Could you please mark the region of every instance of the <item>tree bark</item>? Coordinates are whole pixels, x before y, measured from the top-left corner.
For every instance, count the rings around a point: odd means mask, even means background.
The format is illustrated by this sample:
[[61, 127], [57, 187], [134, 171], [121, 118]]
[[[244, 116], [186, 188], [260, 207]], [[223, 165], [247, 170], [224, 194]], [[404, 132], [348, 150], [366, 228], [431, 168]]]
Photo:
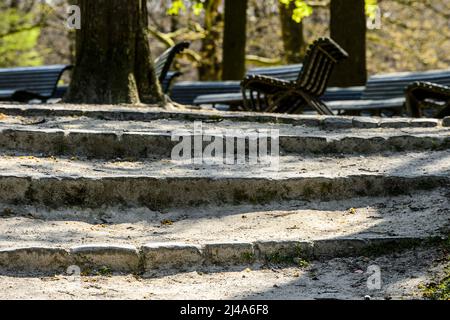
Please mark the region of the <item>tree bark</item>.
[[76, 61], [69, 90], [65, 101], [72, 103], [101, 104], [132, 104], [141, 102], [164, 105], [165, 99], [155, 73], [148, 40], [148, 20], [146, 0], [77, 0], [81, 10], [81, 29], [76, 31]]
[[280, 2], [279, 5], [280, 23], [281, 21], [283, 43], [284, 47], [284, 61], [290, 64], [294, 64], [303, 62], [304, 54], [305, 56], [306, 46], [303, 30], [303, 22], [298, 23], [292, 19], [293, 11], [295, 8], [295, 3], [291, 2], [289, 6], [287, 6]]
[[224, 37], [223, 48], [222, 71], [222, 80], [242, 80], [245, 74], [246, 39], [247, 9], [247, 0], [225, 0], [225, 16]]
[[336, 66], [330, 80], [330, 85], [344, 87], [365, 85], [367, 80], [366, 55], [366, 29], [365, 0], [332, 0], [330, 6], [330, 32], [331, 38], [335, 40], [340, 46], [348, 52], [349, 58]]
[[222, 14], [219, 13], [219, 7], [222, 0], [206, 0], [204, 4], [205, 12], [204, 24], [205, 36], [202, 41], [201, 55], [202, 59], [201, 64], [198, 69], [199, 78], [201, 81], [216, 80], [220, 80], [220, 69], [219, 52], [220, 30], [222, 19]]

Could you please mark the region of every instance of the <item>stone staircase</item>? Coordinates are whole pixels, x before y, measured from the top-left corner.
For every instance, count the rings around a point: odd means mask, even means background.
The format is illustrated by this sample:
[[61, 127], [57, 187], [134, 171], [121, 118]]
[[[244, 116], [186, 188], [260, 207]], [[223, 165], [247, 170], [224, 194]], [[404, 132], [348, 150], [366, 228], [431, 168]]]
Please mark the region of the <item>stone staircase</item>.
[[[4, 270], [26, 272], [64, 272], [73, 264], [86, 271], [106, 267], [112, 271], [141, 274], [171, 270], [175, 273], [209, 267], [292, 264], [313, 260], [327, 261], [340, 257], [375, 256], [439, 241], [448, 234], [450, 214], [450, 124], [448, 120], [387, 119], [278, 115], [230, 114], [201, 110], [188, 112], [106, 106], [79, 107], [70, 105], [30, 106], [0, 105], [0, 181], [0, 267]], [[192, 128], [194, 121], [202, 121], [203, 130], [279, 130], [279, 165], [276, 171], [257, 165], [226, 166], [170, 161], [171, 151], [177, 142], [171, 141], [171, 131]]]

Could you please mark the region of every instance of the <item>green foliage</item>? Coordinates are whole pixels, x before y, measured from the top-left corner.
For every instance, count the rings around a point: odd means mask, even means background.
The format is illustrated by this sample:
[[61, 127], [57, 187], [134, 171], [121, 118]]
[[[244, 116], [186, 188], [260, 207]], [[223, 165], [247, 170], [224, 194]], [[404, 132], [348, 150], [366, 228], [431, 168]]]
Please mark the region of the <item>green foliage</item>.
[[444, 272], [444, 275], [442, 279], [429, 283], [425, 285], [420, 285], [419, 287], [422, 291], [424, 297], [428, 299], [435, 300], [450, 300], [450, 267], [447, 267]]
[[186, 11], [186, 7], [183, 1], [181, 0], [173, 0], [170, 7], [167, 11], [167, 14], [170, 15], [178, 15], [185, 12]]
[[371, 19], [375, 19], [378, 9], [379, 5], [378, 4], [378, 0], [365, 0], [365, 7], [366, 15]]
[[430, 242], [430, 245], [435, 245], [436, 243], [441, 244], [444, 255], [439, 261], [445, 264], [442, 272], [438, 275], [431, 282], [424, 284], [419, 285], [419, 289], [421, 290], [424, 297], [425, 298], [433, 300], [450, 300], [450, 253], [450, 234], [443, 240], [438, 238], [437, 242]]
[[[305, 18], [309, 16], [313, 13], [313, 8], [304, 0], [277, 0], [288, 7], [293, 3], [295, 7], [293, 11], [292, 19], [298, 23], [299, 23]], [[187, 11], [186, 5], [183, 0], [172, 0], [171, 5], [167, 12], [168, 15], [178, 15]], [[365, 0], [365, 8], [366, 14], [369, 18], [373, 19], [376, 17], [377, 11], [379, 7], [378, 0]], [[193, 0], [192, 9], [195, 15], [200, 15], [204, 8], [204, 0]]]
[[[167, 12], [168, 15], [178, 15], [182, 13], [185, 13], [187, 9], [185, 4], [183, 0], [172, 0], [171, 5]], [[200, 15], [204, 8], [203, 6], [203, 2], [200, 0], [194, 0], [192, 6], [192, 10], [195, 15]]]
[[36, 48], [41, 32], [41, 28], [34, 25], [34, 15], [31, 13], [23, 13], [16, 9], [9, 8], [0, 12], [0, 67], [17, 66], [33, 66], [42, 64], [42, 58], [39, 54]]
[[299, 23], [305, 18], [309, 16], [313, 13], [313, 8], [306, 3], [305, 1], [301, 0], [279, 0], [280, 2], [288, 7], [293, 3], [295, 7], [293, 11], [292, 19], [296, 22]]
[[193, 10], [194, 14], [198, 16], [202, 12], [203, 8], [203, 3], [199, 2], [197, 2], [193, 4]]
[[[313, 8], [307, 4], [304, 0], [279, 0], [283, 5], [290, 6], [292, 2], [295, 6], [293, 12], [292, 19], [298, 23], [299, 23], [306, 17], [310, 16], [313, 12]], [[183, 0], [172, 0], [171, 5], [167, 12], [168, 15], [178, 15], [187, 11], [186, 5]], [[194, 0], [192, 6], [193, 13], [196, 15], [200, 15], [204, 8], [204, 1], [200, 0]]]

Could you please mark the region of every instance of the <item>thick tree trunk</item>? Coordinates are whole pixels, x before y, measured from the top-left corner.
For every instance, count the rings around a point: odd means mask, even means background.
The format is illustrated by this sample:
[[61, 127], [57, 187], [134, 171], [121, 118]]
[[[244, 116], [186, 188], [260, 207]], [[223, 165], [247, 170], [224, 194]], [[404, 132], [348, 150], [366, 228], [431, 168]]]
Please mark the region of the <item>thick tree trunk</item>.
[[282, 28], [282, 34], [284, 49], [284, 58], [285, 62], [292, 64], [301, 63], [304, 57], [306, 49], [306, 45], [303, 32], [303, 22], [298, 23], [292, 19], [293, 11], [295, 7], [295, 3], [291, 2], [289, 6], [287, 6], [280, 2], [279, 5], [280, 20]]
[[76, 62], [68, 94], [64, 101], [75, 103], [100, 104], [139, 103], [156, 103], [161, 105], [166, 102], [155, 74], [148, 39], [148, 20], [146, 0], [77, 0], [81, 10], [81, 29], [76, 32]]
[[247, 0], [225, 0], [225, 15], [224, 38], [223, 49], [222, 72], [222, 80], [242, 80], [245, 74], [246, 39], [247, 9]]
[[330, 85], [346, 87], [351, 86], [365, 85], [367, 80], [366, 55], [366, 28], [365, 5], [365, 0], [332, 0], [330, 6], [330, 34], [333, 39], [349, 53], [349, 58], [336, 66], [330, 81]]
[[222, 20], [222, 14], [219, 13], [219, 7], [222, 1], [223, 0], [206, 0], [204, 4], [205, 12], [204, 28], [206, 33], [202, 41], [201, 55], [202, 59], [201, 64], [198, 69], [199, 78], [201, 81], [216, 80], [220, 80], [220, 71], [219, 50], [220, 32]]

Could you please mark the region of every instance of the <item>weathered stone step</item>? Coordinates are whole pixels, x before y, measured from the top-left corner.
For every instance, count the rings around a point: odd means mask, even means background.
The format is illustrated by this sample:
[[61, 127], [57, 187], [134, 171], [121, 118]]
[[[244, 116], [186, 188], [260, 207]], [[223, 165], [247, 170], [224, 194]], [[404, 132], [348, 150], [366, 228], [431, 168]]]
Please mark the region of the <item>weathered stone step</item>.
[[[70, 268], [70, 273], [40, 275], [35, 273], [27, 274], [12, 271], [0, 274], [0, 299], [82, 299], [141, 299], [145, 300], [172, 299], [227, 299], [231, 300], [240, 299], [248, 300], [283, 299], [289, 300], [308, 299], [337, 299], [362, 300], [368, 295], [374, 300], [391, 300], [420, 299], [424, 297], [419, 287], [436, 280], [437, 270], [443, 270], [445, 265], [442, 261], [437, 268], [435, 261], [442, 258], [442, 248], [419, 247], [401, 252], [396, 252], [376, 257], [347, 257], [321, 261], [309, 261], [303, 265], [275, 266], [261, 266], [257, 264], [247, 267], [240, 266], [214, 267], [205, 266], [192, 272], [175, 273], [170, 270], [163, 270], [149, 277], [140, 277], [135, 274], [110, 276], [110, 270], [103, 268], [100, 273], [93, 270], [74, 276], [75, 268]], [[381, 283], [379, 288], [373, 286], [374, 273], [378, 267], [380, 271]], [[368, 287], [369, 282], [373, 287]]]
[[51, 246], [55, 245], [63, 247], [87, 244], [94, 242], [109, 244], [118, 243], [137, 246], [147, 243], [176, 242], [195, 244], [236, 242], [241, 243], [264, 241], [284, 242], [291, 241], [336, 240], [350, 238], [370, 239], [396, 237], [411, 238], [422, 238], [445, 235], [450, 226], [450, 206], [449, 189], [437, 189], [432, 191], [428, 191], [393, 197], [364, 197], [326, 202], [313, 202], [291, 201], [267, 205], [247, 205], [174, 209], [163, 212], [153, 211], [147, 208], [138, 208], [104, 207], [96, 209], [85, 209], [69, 207], [56, 210], [42, 207], [5, 205], [0, 203], [0, 249], [16, 246]]
[[295, 115], [263, 113], [243, 112], [223, 112], [215, 110], [197, 110], [193, 109], [187, 110], [166, 110], [153, 106], [134, 106], [125, 105], [121, 106], [113, 105], [81, 105], [59, 104], [25, 105], [17, 104], [0, 103], [0, 113], [5, 115], [31, 117], [39, 116], [44, 117], [88, 117], [96, 119], [127, 121], [152, 121], [160, 119], [168, 119], [184, 121], [222, 121], [224, 120], [242, 122], [281, 123], [305, 126], [320, 127], [328, 129], [334, 129], [337, 127], [351, 128], [352, 127], [358, 128], [389, 127], [393, 128], [416, 127], [432, 127], [442, 125], [450, 127], [450, 117], [443, 120], [398, 118], [391, 119], [335, 116]]
[[375, 256], [393, 251], [397, 252], [420, 245], [441, 242], [448, 235], [450, 220], [448, 189], [437, 190], [393, 197], [354, 198], [348, 200], [314, 203], [294, 201], [268, 206], [225, 206], [216, 208], [186, 209], [172, 210], [168, 213], [154, 212], [144, 208], [125, 209], [118, 207], [105, 207], [94, 210], [71, 208], [53, 210], [40, 207], [0, 205], [0, 270], [20, 272], [63, 272], [72, 265], [84, 270], [93, 270], [97, 269], [131, 273], [151, 273], [161, 271], [177, 272], [211, 266], [250, 265], [254, 263], [292, 265], [301, 264], [312, 259], [325, 260], [338, 257]]
[[95, 161], [82, 161], [75, 159], [0, 156], [0, 202], [15, 204], [33, 203], [56, 207], [71, 206], [99, 207], [106, 204], [111, 205], [144, 206], [154, 209], [159, 209], [213, 204], [266, 203], [287, 200], [324, 200], [343, 199], [358, 196], [388, 196], [408, 193], [415, 190], [427, 190], [443, 186], [448, 187], [450, 180], [450, 150], [433, 152], [392, 154], [386, 157], [380, 156], [349, 156], [340, 158], [326, 157], [299, 157], [289, 156], [279, 157], [279, 164], [275, 167], [276, 159], [272, 157], [272, 166], [266, 167], [262, 165], [194, 165], [189, 162], [157, 161], [153, 162]]
[[[105, 121], [82, 118], [51, 118], [40, 124], [26, 125], [31, 119], [12, 118], [0, 125], [0, 150], [9, 153], [22, 153], [38, 155], [52, 155], [79, 156], [102, 159], [133, 158], [163, 159], [170, 158], [172, 150], [179, 140], [172, 141], [172, 133], [177, 132], [193, 140], [194, 126], [191, 122], [161, 120], [148, 122]], [[221, 140], [226, 152], [226, 139], [230, 137], [238, 137], [246, 140], [245, 147], [248, 151], [250, 134], [256, 135], [252, 139], [257, 139], [256, 134], [273, 129], [279, 130], [279, 149], [282, 154], [362, 154], [405, 151], [442, 150], [450, 148], [450, 128], [437, 127], [433, 128], [403, 128], [341, 129], [329, 130], [300, 126], [251, 123], [237, 123], [227, 121], [219, 123], [202, 123], [202, 134], [214, 136], [214, 139]], [[202, 143], [204, 148], [212, 142], [206, 141]], [[235, 132], [238, 128], [242, 132]], [[191, 142], [192, 149], [195, 143]]]
[[56, 246], [30, 246], [20, 247], [16, 246], [0, 249], [0, 271], [31, 272], [35, 273], [46, 272], [65, 272], [74, 265], [82, 271], [105, 270], [116, 272], [147, 274], [164, 270], [180, 271], [193, 270], [206, 266], [251, 265], [255, 263], [269, 263], [285, 265], [300, 264], [307, 259], [330, 259], [338, 257], [367, 256], [399, 251], [424, 245], [437, 243], [447, 240], [443, 237], [421, 238], [389, 237], [383, 238], [355, 238], [348, 238], [305, 241], [263, 241], [252, 243], [211, 243], [203, 245], [198, 245], [182, 243], [148, 243], [139, 247], [119, 244], [94, 244], [76, 246], [64, 248]]

